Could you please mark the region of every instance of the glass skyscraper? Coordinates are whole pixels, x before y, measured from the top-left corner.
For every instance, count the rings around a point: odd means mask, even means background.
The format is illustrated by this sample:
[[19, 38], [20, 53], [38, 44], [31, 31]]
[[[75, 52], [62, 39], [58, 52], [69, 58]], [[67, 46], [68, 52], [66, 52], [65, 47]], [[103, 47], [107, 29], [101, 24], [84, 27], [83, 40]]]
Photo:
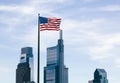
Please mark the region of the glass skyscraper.
[[94, 73], [94, 78], [93, 83], [108, 83], [107, 76], [107, 72], [103, 69], [96, 69]]
[[60, 39], [58, 40], [58, 44], [55, 46], [47, 48], [47, 63], [45, 68], [44, 66], [44, 83], [68, 83], [68, 68], [66, 68], [66, 66], [64, 64], [64, 48], [62, 36], [62, 31], [60, 31]]
[[21, 49], [20, 62], [17, 67], [16, 72], [16, 83], [30, 83], [34, 81], [33, 75], [34, 77], [33, 73], [34, 74], [33, 60], [33, 58], [32, 47], [26, 47]]

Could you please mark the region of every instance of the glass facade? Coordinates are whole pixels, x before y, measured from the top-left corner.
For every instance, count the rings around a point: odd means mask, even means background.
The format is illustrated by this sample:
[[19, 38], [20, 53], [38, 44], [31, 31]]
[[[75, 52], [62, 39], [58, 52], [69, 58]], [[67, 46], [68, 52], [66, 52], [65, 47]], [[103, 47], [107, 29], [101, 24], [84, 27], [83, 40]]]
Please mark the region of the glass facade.
[[47, 69], [46, 72], [46, 83], [55, 83], [55, 69]]
[[108, 83], [107, 76], [107, 74], [105, 70], [103, 69], [96, 69], [94, 73], [94, 78], [93, 83]]
[[64, 83], [68, 83], [68, 68], [64, 67], [64, 72], [63, 77], [64, 75], [63, 81]]
[[55, 46], [56, 47], [47, 48], [47, 65], [53, 64], [57, 64], [57, 47]]
[[68, 68], [65, 67], [64, 62], [64, 50], [63, 52], [64, 48], [63, 41], [62, 39], [59, 39], [58, 42], [59, 43], [55, 46], [47, 48], [47, 64], [45, 68], [44, 66], [44, 83], [68, 83]]

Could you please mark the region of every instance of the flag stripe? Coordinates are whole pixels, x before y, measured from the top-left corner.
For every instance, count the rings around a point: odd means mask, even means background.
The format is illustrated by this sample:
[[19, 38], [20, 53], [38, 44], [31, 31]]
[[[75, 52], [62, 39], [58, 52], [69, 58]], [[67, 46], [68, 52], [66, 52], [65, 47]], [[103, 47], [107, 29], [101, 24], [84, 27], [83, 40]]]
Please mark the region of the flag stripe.
[[57, 31], [61, 29], [57, 28], [49, 28], [45, 29], [47, 28], [43, 28], [41, 29], [40, 30], [40, 31], [49, 30], [53, 30]]

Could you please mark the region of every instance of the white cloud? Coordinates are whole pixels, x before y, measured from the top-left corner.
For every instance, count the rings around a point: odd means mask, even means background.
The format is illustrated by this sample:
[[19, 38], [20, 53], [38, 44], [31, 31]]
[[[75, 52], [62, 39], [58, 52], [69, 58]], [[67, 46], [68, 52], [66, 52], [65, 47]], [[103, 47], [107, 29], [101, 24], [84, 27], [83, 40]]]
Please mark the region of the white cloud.
[[100, 60], [105, 59], [112, 56], [111, 55], [109, 52], [109, 49], [110, 51], [111, 47], [107, 45], [101, 45], [99, 46], [91, 47], [90, 50], [90, 55], [92, 58], [92, 59], [96, 60]]
[[12, 6], [7, 5], [9, 6], [5, 5], [1, 5], [0, 7], [0, 11], [5, 11], [12, 12], [16, 12], [24, 14], [34, 14], [35, 10], [34, 7], [26, 6], [20, 6], [16, 5]]
[[117, 57], [115, 61], [117, 67], [120, 68], [120, 57]]
[[98, 0], [82, 0], [80, 1], [87, 2], [94, 2]]
[[100, 8], [99, 9], [99, 10], [104, 11], [110, 11], [111, 12], [120, 11], [120, 5], [107, 5], [109, 6], [104, 6]]
[[0, 6], [0, 11], [12, 11], [18, 8], [15, 7], [17, 6], [12, 7], [14, 6], [10, 7], [12, 6], [6, 6], [2, 5], [4, 6]]
[[120, 5], [107, 5], [105, 6], [92, 7], [84, 7], [84, 6], [80, 8], [80, 11], [85, 12], [95, 12], [93, 11], [98, 12], [115, 12], [120, 11]]
[[120, 45], [120, 39], [119, 38], [120, 34], [106, 35], [106, 36], [101, 34], [98, 36], [96, 36], [96, 40], [98, 40], [98, 44], [94, 47], [90, 48], [90, 55], [93, 59], [97, 60], [102, 59], [108, 59], [119, 55], [114, 55], [118, 53], [115, 53], [113, 49], [117, 48], [114, 46], [116, 45]]
[[[68, 39], [67, 40], [66, 42], [68, 42], [67, 44], [74, 46], [75, 46], [81, 42], [83, 43], [84, 42], [84, 43], [83, 45], [82, 43], [82, 47], [86, 49], [87, 51], [88, 49], [88, 55], [91, 56], [92, 59], [95, 60], [101, 61], [102, 60], [107, 60], [113, 58], [115, 55], [116, 57], [119, 56], [114, 54], [118, 54], [114, 52], [115, 47], [116, 49], [115, 45], [120, 45], [120, 41], [119, 37], [120, 35], [119, 33], [109, 34], [105, 33], [105, 34], [98, 32], [98, 30], [103, 30], [104, 32], [104, 28], [101, 28], [101, 25], [105, 25], [109, 23], [109, 21], [103, 18], [96, 18], [98, 19], [93, 19], [86, 21], [70, 20], [70, 19], [63, 21], [62, 22], [62, 27], [66, 27], [64, 29], [64, 31], [68, 33], [65, 34], [69, 34], [64, 36]], [[92, 44], [92, 42], [96, 42], [95, 43], [93, 46], [89, 44]], [[75, 47], [77, 50], [81, 48], [81, 46], [78, 47], [80, 48], [76, 47]], [[91, 43], [85, 43], [85, 42], [88, 42], [91, 41]], [[86, 44], [88, 45], [86, 46], [85, 44]], [[72, 40], [70, 39], [73, 38]], [[69, 28], [66, 28], [67, 27]]]
[[[67, 31], [70, 31], [70, 33], [74, 31], [72, 30], [75, 29], [77, 30], [77, 34], [76, 32], [74, 35], [75, 40], [72, 42], [78, 42], [82, 40], [80, 38], [79, 40], [78, 33], [82, 33], [83, 38], [91, 38], [92, 41], [96, 41], [100, 41], [101, 43], [95, 46], [90, 48], [89, 51], [90, 49], [90, 53], [89, 53], [92, 58], [95, 59], [102, 59], [107, 58], [111, 56], [109, 53], [109, 49], [110, 51], [113, 47], [114, 43], [118, 42], [117, 41], [117, 37], [115, 42], [115, 37], [113, 40], [109, 40], [112, 38], [106, 40], [104, 36], [100, 36], [96, 33], [94, 29], [97, 28], [101, 28], [97, 26], [99, 26], [106, 21], [104, 20], [106, 19], [101, 19], [101, 18], [99, 19], [94, 19], [86, 21], [71, 20], [67, 19], [69, 20], [66, 19], [65, 21], [62, 21], [62, 27], [67, 27], [63, 29]], [[30, 14], [32, 15], [36, 12], [34, 11], [38, 11], [34, 8], [36, 8], [35, 4], [39, 5], [38, 4], [38, 2], [37, 1], [33, 1], [33, 5], [30, 6], [32, 7], [28, 6], [0, 6], [0, 11], [11, 11], [15, 12], [13, 11], [18, 12], [24, 14]], [[32, 38], [33, 39], [35, 34], [30, 34], [32, 35], [27, 35], [21, 38], [21, 39], [26, 41], [26, 42], [30, 41], [29, 42], [31, 41], [33, 42]], [[44, 13], [46, 13], [54, 10], [56, 8], [52, 9], [48, 7], [50, 6], [46, 6], [39, 11], [42, 11]], [[12, 23], [17, 22], [18, 23], [15, 23], [15, 25], [19, 25], [17, 24], [20, 23], [24, 20], [21, 19], [21, 20], [17, 18], [18, 19], [11, 19], [14, 21], [11, 23], [10, 22], [6, 22], [11, 24], [12, 24], [12, 27], [13, 27], [13, 24]], [[100, 10], [104, 9], [104, 7], [101, 7], [102, 8], [97, 8]], [[7, 29], [11, 31], [13, 30], [13, 28], [9, 28], [11, 29]], [[110, 7], [105, 7], [107, 9]], [[105, 39], [105, 40], [101, 40], [104, 39]], [[30, 2], [29, 4], [31, 4]], [[116, 6], [115, 8], [117, 8]], [[100, 42], [96, 42], [98, 43]], [[48, 10], [45, 10], [46, 9]], [[32, 37], [29, 37], [30, 36]], [[108, 40], [110, 41], [107, 41]]]

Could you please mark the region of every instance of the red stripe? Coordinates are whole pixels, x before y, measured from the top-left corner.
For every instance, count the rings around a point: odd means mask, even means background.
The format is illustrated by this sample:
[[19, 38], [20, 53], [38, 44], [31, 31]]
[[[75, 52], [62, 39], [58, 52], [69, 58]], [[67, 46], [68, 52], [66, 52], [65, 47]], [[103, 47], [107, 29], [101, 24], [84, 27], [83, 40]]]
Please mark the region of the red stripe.
[[57, 31], [61, 29], [60, 28], [56, 29], [58, 28], [49, 28], [45, 29], [47, 28], [43, 28], [41, 29], [40, 30], [40, 31], [49, 30], [53, 30]]

